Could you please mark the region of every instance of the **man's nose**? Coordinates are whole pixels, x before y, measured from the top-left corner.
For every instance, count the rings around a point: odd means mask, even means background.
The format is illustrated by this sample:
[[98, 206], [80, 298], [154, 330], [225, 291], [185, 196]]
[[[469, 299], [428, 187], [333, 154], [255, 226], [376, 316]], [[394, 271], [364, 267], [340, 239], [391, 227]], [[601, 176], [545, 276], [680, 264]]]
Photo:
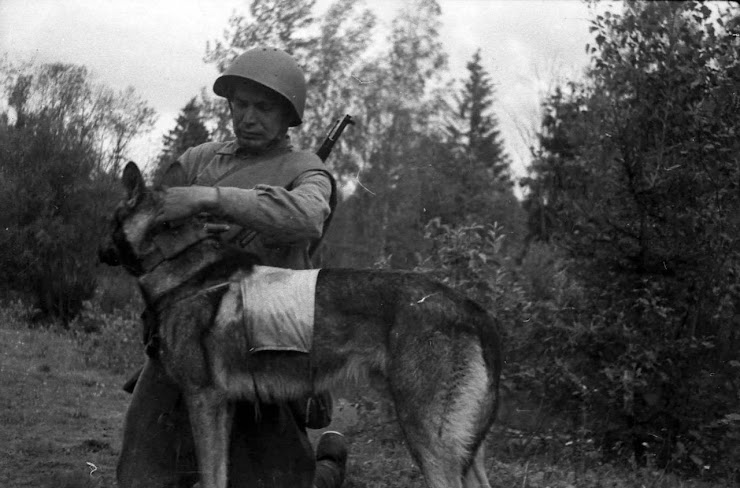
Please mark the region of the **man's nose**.
[[246, 124], [252, 124], [256, 122], [256, 112], [253, 106], [247, 106], [242, 109], [240, 118], [239, 122]]

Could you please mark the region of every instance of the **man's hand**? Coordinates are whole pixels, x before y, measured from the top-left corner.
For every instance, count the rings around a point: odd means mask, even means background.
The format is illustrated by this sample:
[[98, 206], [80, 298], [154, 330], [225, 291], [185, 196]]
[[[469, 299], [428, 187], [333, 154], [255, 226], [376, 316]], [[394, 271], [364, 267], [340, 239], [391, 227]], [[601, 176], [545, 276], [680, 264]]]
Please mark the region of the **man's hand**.
[[165, 189], [160, 210], [156, 218], [157, 222], [174, 221], [187, 218], [198, 214], [202, 212], [212, 212], [216, 210], [218, 205], [218, 193], [217, 189], [213, 187], [197, 186], [191, 186], [187, 187], [172, 187]]

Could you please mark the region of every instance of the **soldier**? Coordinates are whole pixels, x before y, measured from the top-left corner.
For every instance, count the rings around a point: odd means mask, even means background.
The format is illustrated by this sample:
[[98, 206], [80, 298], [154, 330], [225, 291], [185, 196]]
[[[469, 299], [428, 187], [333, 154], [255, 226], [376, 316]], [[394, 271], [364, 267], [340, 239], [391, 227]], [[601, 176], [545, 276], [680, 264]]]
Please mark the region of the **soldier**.
[[[310, 253], [325, 231], [336, 201], [336, 184], [316, 154], [292, 149], [287, 135], [288, 129], [302, 123], [306, 94], [304, 74], [290, 55], [280, 50], [262, 47], [250, 50], [237, 57], [225, 72], [215, 80], [213, 91], [228, 100], [236, 139], [228, 142], [210, 142], [189, 149], [177, 159], [184, 169], [190, 186], [167, 188], [159, 221], [171, 221], [206, 213], [212, 221], [226, 223], [238, 230], [223, 234], [226, 241], [258, 256], [264, 265], [295, 269], [311, 268]], [[320, 437], [315, 458], [305, 428], [325, 428], [331, 420], [331, 397], [327, 393], [296, 402], [273, 404], [240, 402], [236, 407], [230, 450], [229, 485], [233, 487], [318, 488], [340, 487], [343, 479], [347, 455], [346, 441], [340, 433], [328, 432]], [[178, 390], [165, 374], [156, 356], [156, 347], [148, 347], [148, 358], [136, 384], [125, 422], [123, 445], [117, 472], [120, 487], [149, 487], [190, 486], [198, 480], [187, 416]]]

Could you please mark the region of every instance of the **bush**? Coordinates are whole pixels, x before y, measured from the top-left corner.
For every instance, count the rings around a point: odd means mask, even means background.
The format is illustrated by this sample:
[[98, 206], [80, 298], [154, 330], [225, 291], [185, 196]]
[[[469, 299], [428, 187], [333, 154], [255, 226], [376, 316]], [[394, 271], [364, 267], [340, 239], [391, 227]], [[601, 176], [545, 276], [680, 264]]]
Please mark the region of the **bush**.
[[[737, 474], [732, 461], [739, 449], [737, 400], [740, 389], [737, 361], [718, 362], [718, 337], [671, 337], [664, 332], [674, 330], [675, 305], [667, 300], [655, 281], [645, 280], [626, 297], [611, 288], [595, 289], [587, 287], [572, 268], [578, 265], [543, 243], [534, 243], [519, 265], [502, 251], [502, 233], [494, 226], [450, 227], [433, 220], [427, 227], [426, 237], [432, 241], [432, 252], [420, 266], [479, 301], [498, 317], [504, 329], [506, 355], [503, 382], [506, 397], [503, 414], [510, 427], [526, 430], [524, 443], [530, 447], [519, 453], [549, 452], [552, 461], [566, 456], [590, 467], [604, 461], [617, 462], [631, 461], [643, 465], [667, 468], [698, 476], [730, 479]], [[526, 415], [507, 415], [506, 411], [530, 412]], [[626, 287], [615, 278], [611, 287]], [[644, 323], [660, 324], [664, 327], [643, 327]]]
[[[0, 191], [0, 204], [4, 210], [0, 222], [5, 230], [4, 239], [0, 240], [0, 268], [7, 286], [32, 293], [41, 316], [61, 319], [65, 324], [78, 314], [84, 301], [92, 297], [95, 287], [96, 245], [99, 240], [101, 213], [111, 205], [106, 205], [105, 188], [90, 178], [90, 160], [82, 148], [62, 154], [47, 154], [43, 145], [28, 144], [25, 131], [18, 131], [10, 141], [19, 144], [14, 148], [8, 149], [17, 166], [6, 172], [6, 185]], [[36, 125], [36, 136], [54, 139], [53, 135], [40, 133], [43, 122]], [[25, 171], [24, 167], [33, 167], [35, 171]]]
[[56, 63], [39, 66], [30, 65], [18, 67], [0, 63], [0, 95], [7, 95], [7, 106], [12, 107], [15, 119], [12, 123], [6, 113], [0, 113], [0, 177], [4, 181], [0, 193], [0, 279], [7, 288], [32, 294], [35, 298], [36, 318], [59, 320], [66, 325], [81, 312], [84, 302], [93, 296], [96, 283], [97, 243], [117, 194], [111, 175], [117, 173], [116, 164], [132, 137], [145, 127], [151, 126], [153, 112], [130, 91], [116, 94], [106, 87], [93, 84], [86, 67]]

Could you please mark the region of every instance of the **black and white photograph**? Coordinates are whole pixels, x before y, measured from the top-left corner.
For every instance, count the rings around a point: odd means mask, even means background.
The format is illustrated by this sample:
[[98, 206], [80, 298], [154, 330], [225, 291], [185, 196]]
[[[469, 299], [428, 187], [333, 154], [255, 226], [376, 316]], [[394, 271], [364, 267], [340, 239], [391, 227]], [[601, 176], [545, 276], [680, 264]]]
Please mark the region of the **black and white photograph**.
[[0, 440], [0, 486], [13, 488], [740, 488], [740, 2], [727, 0], [0, 0]]

